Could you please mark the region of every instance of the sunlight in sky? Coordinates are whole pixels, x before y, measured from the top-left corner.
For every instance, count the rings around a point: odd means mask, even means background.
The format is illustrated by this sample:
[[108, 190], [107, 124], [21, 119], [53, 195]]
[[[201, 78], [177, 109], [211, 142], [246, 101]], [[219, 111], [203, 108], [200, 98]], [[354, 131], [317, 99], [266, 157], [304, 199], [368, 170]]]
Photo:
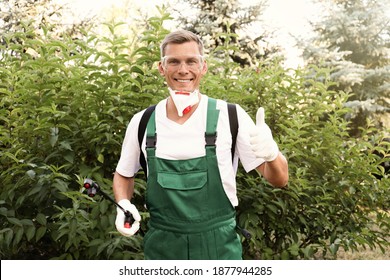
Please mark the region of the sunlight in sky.
[[[269, 0], [268, 3], [269, 6], [264, 15], [264, 21], [272, 28], [276, 30], [275, 34], [277, 42], [286, 48], [286, 54], [287, 58], [286, 67], [296, 67], [300, 62], [300, 52], [294, 45], [294, 40], [292, 36], [306, 36], [309, 32], [310, 28], [307, 21], [310, 19], [314, 19], [316, 12], [315, 5], [309, 0]], [[77, 0], [55, 0], [59, 3], [69, 3], [71, 6], [73, 11], [81, 17], [87, 15], [98, 14], [114, 5], [119, 6], [123, 0], [114, 0], [110, 1], [104, 0], [85, 0], [81, 1]], [[150, 0], [146, 1], [133, 1], [137, 7], [142, 7], [142, 10], [146, 10], [150, 13], [157, 12], [154, 5], [159, 5], [171, 2], [166, 0]], [[251, 5], [256, 3], [256, 0], [242, 0], [243, 5]]]
[[300, 56], [300, 50], [295, 47], [295, 41], [293, 36], [302, 37], [306, 37], [311, 35], [311, 28], [309, 22], [310, 20], [314, 20], [316, 16], [318, 16], [319, 12], [316, 6], [309, 0], [296, 0], [292, 1], [286, 0], [269, 0], [269, 7], [264, 15], [265, 16], [264, 20], [271, 26], [276, 28], [276, 41], [286, 48], [287, 61], [285, 63], [287, 67], [295, 67], [302, 63]]

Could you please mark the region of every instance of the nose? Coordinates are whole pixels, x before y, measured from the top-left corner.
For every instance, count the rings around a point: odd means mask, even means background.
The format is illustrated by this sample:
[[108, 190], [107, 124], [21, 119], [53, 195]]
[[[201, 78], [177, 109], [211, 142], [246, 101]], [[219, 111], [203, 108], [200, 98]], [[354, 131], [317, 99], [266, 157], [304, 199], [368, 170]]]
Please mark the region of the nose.
[[178, 68], [178, 72], [181, 73], [183, 72], [186, 73], [188, 72], [189, 67], [186, 62], [181, 62]]

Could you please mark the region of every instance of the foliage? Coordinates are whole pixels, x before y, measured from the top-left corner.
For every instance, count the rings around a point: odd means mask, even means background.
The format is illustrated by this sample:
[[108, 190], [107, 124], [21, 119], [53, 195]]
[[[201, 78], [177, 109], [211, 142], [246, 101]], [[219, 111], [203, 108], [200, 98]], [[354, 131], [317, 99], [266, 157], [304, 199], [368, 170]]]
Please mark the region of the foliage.
[[[222, 58], [226, 57], [226, 53], [217, 51], [228, 42], [230, 46], [230, 51], [227, 55], [235, 62], [239, 63], [242, 66], [253, 66], [260, 59], [268, 59], [279, 52], [280, 47], [270, 43], [271, 34], [266, 28], [259, 30], [248, 32], [255, 22], [260, 22], [260, 18], [266, 7], [266, 1], [257, 1], [256, 4], [245, 6], [237, 0], [224, 1], [218, 0], [207, 1], [188, 0], [178, 3], [174, 9], [178, 16], [178, 22], [186, 29], [198, 34], [202, 39], [205, 45], [206, 51], [212, 51], [214, 56]], [[228, 41], [225, 35], [227, 33], [234, 34]], [[184, 13], [189, 10], [191, 11], [191, 15]]]
[[20, 0], [16, 1], [10, 0], [4, 0], [0, 2], [0, 29], [5, 32], [16, 32], [25, 30], [23, 22], [31, 21], [30, 23], [36, 28], [35, 32], [41, 34], [42, 34], [42, 26], [44, 26], [51, 29], [52, 36], [58, 36], [62, 33], [72, 34], [74, 37], [79, 36], [78, 30], [83, 26], [87, 26], [91, 25], [91, 19], [86, 17], [76, 23], [69, 23], [69, 15], [73, 15], [73, 11], [65, 5], [60, 5], [57, 1], [47, 0]]
[[322, 2], [324, 13], [323, 19], [313, 25], [315, 34], [311, 40], [305, 42], [306, 47], [304, 53], [306, 61], [322, 67], [332, 68], [331, 78], [338, 84], [333, 88], [352, 93], [346, 101], [346, 106], [353, 108], [348, 117], [354, 121], [355, 134], [359, 132], [358, 127], [366, 124], [366, 117], [390, 116], [390, 76], [389, 65], [390, 59], [389, 55], [390, 49], [390, 18], [386, 13], [390, 8], [388, 1], [367, 1], [363, 0], [355, 1], [344, 0], [340, 1], [324, 0]]
[[[288, 189], [284, 190], [272, 188], [254, 172], [247, 174], [242, 170], [238, 173], [238, 191], [240, 203], [238, 209], [239, 223], [253, 234], [252, 240], [244, 242], [245, 248], [245, 257], [249, 259], [281, 259], [337, 257], [338, 248], [342, 247], [346, 250], [358, 250], [359, 245], [371, 248], [379, 247], [384, 251], [389, 245], [389, 217], [386, 213], [390, 204], [388, 170], [386, 176], [384, 167], [389, 157], [390, 144], [385, 138], [386, 134], [378, 130], [371, 124], [365, 128], [361, 128], [361, 137], [356, 139], [349, 136], [349, 125], [344, 116], [351, 111], [343, 105], [350, 95], [340, 91], [336, 92], [330, 89], [335, 85], [331, 80], [330, 70], [320, 69], [295, 70], [292, 75], [280, 67], [278, 62], [265, 66], [259, 65], [257, 69], [241, 69], [233, 63], [228, 65], [226, 61], [220, 65], [212, 64], [220, 71], [213, 71], [214, 75], [206, 77], [203, 87], [211, 94], [217, 97], [241, 104], [254, 118], [258, 107], [263, 106], [267, 115], [265, 120], [270, 126], [276, 140], [289, 161], [290, 179]], [[319, 75], [307, 80], [308, 72]], [[222, 72], [221, 65], [225, 66]]]
[[[121, 24], [107, 25], [110, 36], [100, 37], [83, 30], [84, 37], [75, 40], [65, 35], [61, 40], [53, 38], [47, 28], [44, 36], [36, 36], [32, 28], [25, 26], [26, 32], [7, 33], [4, 37], [6, 44], [0, 47], [0, 152], [2, 188], [0, 194], [0, 255], [2, 259], [143, 259], [142, 238], [147, 227], [148, 214], [143, 207], [145, 183], [142, 173], [136, 180], [136, 193], [134, 201], [143, 216], [142, 231], [133, 238], [125, 238], [115, 231], [115, 207], [108, 201], [98, 196], [90, 198], [83, 193], [82, 182], [85, 177], [92, 177], [106, 193], [111, 194], [112, 175], [119, 157], [126, 126], [135, 113], [166, 96], [162, 80], [155, 65], [159, 58], [159, 43], [166, 34], [161, 23], [170, 17], [161, 9], [161, 16], [151, 18], [134, 51], [129, 55], [127, 47], [132, 39], [117, 35], [116, 30]], [[251, 241], [243, 241], [245, 259], [315, 258], [318, 253], [331, 253], [335, 258], [339, 247], [354, 251], [359, 245], [386, 248], [389, 229], [389, 180], [380, 164], [388, 154], [388, 143], [383, 142], [381, 133], [371, 126], [362, 129], [362, 137], [355, 139], [350, 137], [344, 116], [349, 110], [342, 106], [349, 95], [331, 90], [330, 72], [316, 68], [317, 77], [306, 79], [306, 73], [300, 70], [291, 75], [279, 66], [279, 61], [268, 61], [266, 65], [259, 63], [256, 68], [242, 68], [239, 64], [209, 57], [209, 72], [202, 84], [202, 91], [212, 96], [241, 104], [253, 117], [259, 105], [266, 107], [266, 119], [283, 151], [288, 157], [290, 169], [290, 181], [288, 190], [271, 188], [255, 173], [245, 174], [241, 168], [238, 174], [239, 197], [238, 222], [253, 234]], [[221, 46], [220, 51], [228, 53], [230, 46]]]
[[[30, 26], [25, 26], [27, 32], [8, 33], [4, 37], [5, 43], [0, 50], [1, 66], [0, 70], [1, 118], [0, 134], [1, 160], [1, 232], [2, 256], [6, 258], [97, 258], [118, 257], [118, 249], [129, 243], [135, 243], [119, 254], [125, 258], [133, 254], [140, 259], [140, 239], [123, 242], [123, 238], [112, 232], [115, 208], [105, 201], [93, 202], [79, 192], [83, 177], [92, 177], [101, 183], [103, 189], [111, 189], [110, 180], [120, 153], [120, 148], [127, 123], [134, 113], [144, 108], [145, 104], [156, 102], [161, 95], [162, 82], [153, 64], [159, 57], [158, 43], [164, 35], [164, 30], [146, 30], [141, 39], [142, 46], [131, 55], [127, 55], [128, 39], [114, 33], [117, 25], [107, 25], [111, 33], [108, 37], [99, 38], [85, 31], [83, 39], [73, 40], [65, 34], [63, 40], [53, 39], [49, 31], [38, 37]], [[161, 25], [161, 18], [150, 19], [151, 28]]]

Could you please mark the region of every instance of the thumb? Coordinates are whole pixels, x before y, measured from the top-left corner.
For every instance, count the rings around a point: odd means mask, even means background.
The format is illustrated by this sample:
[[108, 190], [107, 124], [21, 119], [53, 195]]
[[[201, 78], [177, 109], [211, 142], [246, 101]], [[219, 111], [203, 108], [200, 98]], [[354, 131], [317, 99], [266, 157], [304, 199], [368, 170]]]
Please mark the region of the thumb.
[[261, 126], [265, 123], [265, 117], [264, 108], [262, 107], [260, 107], [257, 112], [256, 117], [256, 126], [260, 127]]

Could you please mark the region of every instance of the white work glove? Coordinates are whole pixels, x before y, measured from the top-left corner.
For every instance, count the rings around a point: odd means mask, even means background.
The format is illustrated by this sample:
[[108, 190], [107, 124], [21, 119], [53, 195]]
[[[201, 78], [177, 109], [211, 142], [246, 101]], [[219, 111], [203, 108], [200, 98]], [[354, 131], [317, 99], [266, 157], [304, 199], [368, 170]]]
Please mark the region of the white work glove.
[[118, 202], [118, 203], [123, 209], [129, 211], [133, 217], [134, 221], [130, 228], [125, 228], [125, 214], [118, 206], [117, 209], [117, 214], [115, 224], [118, 231], [123, 235], [127, 237], [133, 236], [139, 229], [140, 225], [141, 217], [138, 211], [134, 205], [127, 199], [123, 199]]
[[268, 162], [276, 159], [279, 153], [278, 147], [272, 136], [272, 132], [268, 126], [265, 122], [264, 112], [264, 108], [260, 107], [257, 112], [256, 117], [256, 125], [250, 132], [250, 142], [252, 149], [253, 153], [255, 154], [257, 158], [261, 158]]

